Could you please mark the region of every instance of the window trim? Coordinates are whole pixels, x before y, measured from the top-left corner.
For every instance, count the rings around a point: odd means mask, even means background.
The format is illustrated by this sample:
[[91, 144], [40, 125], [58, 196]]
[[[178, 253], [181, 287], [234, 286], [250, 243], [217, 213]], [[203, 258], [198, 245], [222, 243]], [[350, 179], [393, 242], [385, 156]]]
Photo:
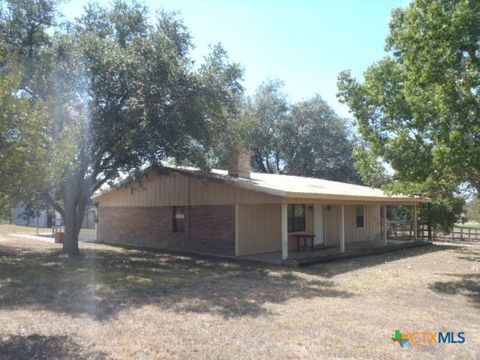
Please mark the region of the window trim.
[[[185, 232], [186, 208], [185, 206], [173, 206], [172, 209], [173, 213], [172, 220], [172, 232], [175, 233], [183, 233]], [[180, 220], [182, 225], [180, 227], [179, 224]], [[182, 212], [178, 211], [180, 209], [184, 210]]]
[[[355, 209], [355, 216], [356, 222], [355, 220], [356, 228], [357, 229], [364, 229], [365, 227], [365, 212], [364, 205], [357, 205]], [[361, 218], [361, 222], [362, 226], [359, 226], [359, 218]], [[361, 215], [359, 215], [359, 209], [361, 209]]]
[[[306, 204], [287, 204], [287, 233], [291, 234], [300, 233], [305, 233], [306, 231], [306, 211], [307, 209]], [[295, 229], [295, 219], [303, 219], [303, 229], [301, 230]], [[303, 208], [303, 216], [295, 216], [295, 207], [297, 206], [302, 206]], [[289, 216], [290, 211], [288, 210], [292, 208], [293, 206], [293, 212], [294, 216]], [[290, 227], [290, 223], [292, 220], [292, 230]]]

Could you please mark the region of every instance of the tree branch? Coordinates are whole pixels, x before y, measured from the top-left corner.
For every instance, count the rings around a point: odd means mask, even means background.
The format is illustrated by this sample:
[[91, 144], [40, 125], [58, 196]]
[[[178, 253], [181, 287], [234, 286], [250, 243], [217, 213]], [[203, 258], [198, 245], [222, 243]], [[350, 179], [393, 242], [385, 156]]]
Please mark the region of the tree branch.
[[255, 149], [254, 152], [254, 157], [255, 161], [261, 172], [267, 173], [268, 172], [267, 169], [266, 169], [262, 159], [262, 156], [259, 151]]
[[55, 202], [49, 192], [47, 190], [47, 192], [43, 194], [43, 198], [48, 205], [49, 205], [59, 213], [60, 213], [62, 217], [64, 217], [65, 213], [63, 209]]

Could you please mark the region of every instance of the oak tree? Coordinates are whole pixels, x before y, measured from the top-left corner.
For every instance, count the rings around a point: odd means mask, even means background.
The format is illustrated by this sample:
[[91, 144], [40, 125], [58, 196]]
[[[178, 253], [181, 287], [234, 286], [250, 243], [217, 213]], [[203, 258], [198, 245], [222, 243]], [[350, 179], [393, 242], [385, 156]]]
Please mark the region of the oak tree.
[[[65, 251], [72, 255], [78, 254], [78, 236], [85, 210], [93, 193], [105, 185], [115, 182], [121, 173], [136, 177], [148, 166], [160, 166], [166, 158], [189, 159], [202, 168], [208, 168], [206, 153], [215, 144], [229, 114], [236, 111], [236, 100], [242, 90], [239, 82], [242, 72], [238, 65], [231, 63], [221, 46], [215, 46], [202, 64], [196, 65], [190, 56], [192, 45], [190, 32], [175, 14], [160, 11], [152, 24], [147, 9], [140, 4], [117, 1], [107, 8], [88, 4], [83, 15], [73, 22], [55, 26], [55, 2], [47, 0], [9, 0], [9, 8], [2, 21], [5, 36], [12, 45], [6, 48], [12, 58], [16, 57], [29, 74], [22, 79], [19, 89], [30, 94], [31, 99], [40, 99], [47, 104], [50, 118], [48, 126], [47, 159], [49, 172], [38, 191], [46, 202], [63, 215], [66, 231]], [[29, 24], [36, 24], [31, 32], [9, 30], [29, 28]]]

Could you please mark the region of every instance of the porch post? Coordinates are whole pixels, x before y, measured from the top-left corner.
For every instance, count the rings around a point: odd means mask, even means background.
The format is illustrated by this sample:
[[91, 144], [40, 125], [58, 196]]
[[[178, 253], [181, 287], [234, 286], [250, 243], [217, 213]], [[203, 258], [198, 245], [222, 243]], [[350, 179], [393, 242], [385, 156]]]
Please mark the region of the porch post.
[[388, 242], [387, 235], [388, 226], [387, 221], [387, 205], [383, 205], [383, 214], [384, 224], [383, 228], [384, 242], [386, 246]]
[[414, 238], [417, 242], [418, 238], [418, 234], [417, 217], [417, 206], [418, 205], [414, 204], [414, 234]]
[[281, 207], [281, 226], [282, 248], [282, 260], [287, 260], [288, 258], [288, 219], [287, 204], [282, 202]]
[[345, 211], [343, 203], [341, 206], [341, 218], [340, 245], [340, 252], [343, 253], [345, 252]]

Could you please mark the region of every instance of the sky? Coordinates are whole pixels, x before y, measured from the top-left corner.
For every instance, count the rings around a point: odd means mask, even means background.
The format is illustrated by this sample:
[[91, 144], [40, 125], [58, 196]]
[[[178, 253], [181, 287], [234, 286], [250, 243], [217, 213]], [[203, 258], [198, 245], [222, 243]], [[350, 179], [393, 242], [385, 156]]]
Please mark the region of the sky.
[[[386, 55], [384, 50], [385, 40], [388, 34], [391, 12], [394, 8], [407, 6], [409, 0], [241, 0], [141, 0], [153, 13], [160, 8], [169, 11], [179, 11], [182, 19], [191, 32], [195, 46], [192, 56], [197, 61], [201, 61], [208, 52], [211, 44], [221, 43], [228, 53], [231, 60], [240, 63], [245, 72], [243, 84], [248, 94], [253, 94], [258, 86], [267, 78], [282, 80], [285, 85], [284, 90], [291, 101], [295, 102], [310, 98], [315, 94], [320, 94], [340, 116], [350, 117], [347, 107], [338, 102], [336, 97], [337, 89], [336, 84], [338, 73], [349, 68], [355, 77], [361, 79], [364, 71], [371, 65]], [[67, 0], [60, 8], [67, 19], [72, 20], [80, 15], [87, 0]], [[98, 3], [108, 5], [111, 1], [98, 1]]]

